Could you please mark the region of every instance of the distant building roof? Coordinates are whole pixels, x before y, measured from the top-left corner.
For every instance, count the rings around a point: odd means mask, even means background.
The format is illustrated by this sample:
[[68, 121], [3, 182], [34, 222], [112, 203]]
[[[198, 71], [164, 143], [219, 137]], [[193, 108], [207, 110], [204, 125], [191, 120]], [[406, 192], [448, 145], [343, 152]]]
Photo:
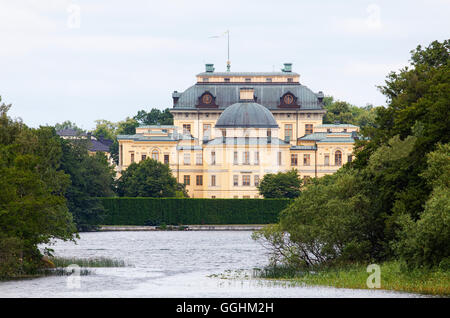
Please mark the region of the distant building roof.
[[99, 140], [91, 139], [90, 142], [90, 144], [88, 148], [89, 151], [95, 152], [99, 151], [104, 152], [110, 152], [110, 144], [107, 144], [100, 141]]
[[88, 135], [84, 132], [78, 130], [72, 129], [63, 129], [61, 130], [56, 131], [57, 135], [64, 137], [64, 136], [69, 137], [86, 136]]

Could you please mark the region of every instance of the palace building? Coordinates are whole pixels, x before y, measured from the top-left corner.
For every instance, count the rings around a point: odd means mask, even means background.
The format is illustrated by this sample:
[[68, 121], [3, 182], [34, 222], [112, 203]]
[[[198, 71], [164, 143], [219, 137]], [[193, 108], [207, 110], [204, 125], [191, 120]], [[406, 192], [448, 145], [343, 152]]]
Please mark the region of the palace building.
[[215, 72], [212, 64], [206, 64], [206, 70], [196, 76], [197, 82], [183, 92], [173, 92], [173, 107], [171, 111], [174, 117], [174, 125], [155, 125], [137, 127], [135, 135], [119, 135], [119, 171], [125, 170], [131, 163], [151, 158], [169, 165], [178, 182], [185, 184], [190, 197], [199, 198], [260, 198], [257, 187], [264, 174], [282, 172], [295, 168], [302, 178], [318, 177], [336, 172], [342, 165], [352, 160], [353, 147], [359, 127], [348, 124], [322, 124], [323, 118], [326, 112], [323, 107], [324, 94], [320, 91], [315, 93], [299, 82], [300, 75], [292, 71], [292, 64], [286, 63], [280, 72]]

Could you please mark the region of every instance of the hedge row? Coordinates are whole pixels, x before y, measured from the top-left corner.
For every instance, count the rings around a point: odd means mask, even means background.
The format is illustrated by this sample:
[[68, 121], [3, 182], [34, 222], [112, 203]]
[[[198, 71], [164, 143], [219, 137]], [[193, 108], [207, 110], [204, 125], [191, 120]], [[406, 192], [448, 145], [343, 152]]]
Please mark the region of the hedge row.
[[102, 219], [102, 224], [107, 225], [155, 225], [164, 224], [170, 225], [211, 224], [267, 224], [277, 222], [279, 213], [292, 201], [288, 199], [218, 199], [164, 198], [100, 198], [106, 211]]

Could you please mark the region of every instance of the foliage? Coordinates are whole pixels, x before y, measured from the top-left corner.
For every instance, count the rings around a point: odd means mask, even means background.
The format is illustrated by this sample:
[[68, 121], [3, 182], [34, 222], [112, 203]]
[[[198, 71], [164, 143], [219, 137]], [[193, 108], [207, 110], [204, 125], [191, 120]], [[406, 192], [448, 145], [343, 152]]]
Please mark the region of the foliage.
[[[26, 273], [39, 266], [41, 255], [36, 245], [43, 243], [48, 243], [54, 238], [69, 240], [74, 238], [75, 230], [71, 215], [68, 211], [64, 194], [69, 182], [69, 177], [60, 168], [60, 160], [62, 153], [59, 138], [52, 127], [41, 127], [37, 129], [31, 129], [25, 126], [21, 121], [13, 120], [6, 115], [11, 105], [1, 104], [0, 109], [0, 190], [0, 239], [3, 243], [0, 249], [0, 262], [6, 261], [6, 268], [14, 269], [15, 274]], [[17, 268], [17, 258], [20, 254], [19, 262], [21, 266]], [[11, 270], [6, 270], [6, 275], [12, 275]]]
[[[281, 266], [270, 266], [256, 273], [257, 277], [273, 279], [278, 279], [289, 280], [289, 285], [294, 286], [298, 284], [302, 286], [307, 285], [314, 285], [331, 286], [339, 288], [364, 289], [368, 289], [367, 282], [368, 275], [367, 270], [367, 263], [353, 263], [336, 266], [323, 266], [315, 267], [313, 271], [300, 271], [296, 268]], [[437, 269], [408, 269], [402, 261], [391, 261], [389, 262], [380, 263], [381, 277], [381, 289], [425, 294], [446, 296], [450, 295], [450, 272], [436, 268]]]
[[362, 128], [371, 127], [375, 126], [375, 122], [376, 112], [377, 108], [370, 104], [364, 107], [360, 107], [352, 105], [350, 103], [343, 101], [335, 101], [332, 96], [328, 96], [324, 98], [324, 107], [327, 111], [323, 119], [323, 124], [334, 124], [335, 122], [351, 124], [356, 125]]
[[98, 152], [93, 155], [89, 155], [86, 140], [65, 140], [61, 139], [63, 154], [61, 162], [61, 167], [70, 177], [71, 182], [65, 194], [69, 210], [73, 215], [78, 230], [83, 231], [95, 229], [97, 224], [101, 223], [100, 215], [103, 210], [103, 206], [97, 197], [111, 196], [114, 194], [113, 189], [113, 185], [115, 173], [113, 169], [109, 164], [105, 154]]
[[297, 170], [293, 169], [291, 171], [285, 172], [279, 172], [276, 174], [268, 173], [270, 174], [265, 174], [258, 187], [260, 194], [266, 198], [297, 198], [300, 194], [300, 189], [302, 182], [298, 174]]
[[399, 221], [401, 228], [399, 232], [399, 241], [394, 243], [398, 255], [411, 266], [438, 266], [442, 263], [443, 264], [449, 263], [450, 259], [450, 144], [439, 145], [437, 150], [428, 154], [428, 168], [421, 175], [434, 187], [430, 197], [427, 201], [418, 221], [414, 222], [412, 218], [407, 214], [403, 215]]
[[142, 125], [158, 125], [156, 124], [165, 125], [173, 125], [173, 116], [170, 112], [169, 108], [167, 108], [162, 111], [158, 109], [154, 108], [152, 108], [149, 113], [144, 110], [140, 110], [134, 118], [134, 119]]
[[204, 199], [182, 198], [127, 198], [100, 198], [106, 210], [103, 220], [103, 225], [160, 225], [164, 223], [168, 225], [211, 224], [265, 224], [277, 222], [279, 212], [285, 208], [291, 201], [287, 199]]
[[67, 120], [62, 123], [58, 123], [54, 126], [56, 131], [68, 129], [72, 129], [78, 132], [79, 133], [84, 133], [85, 131], [77, 126], [77, 125], [69, 120]]
[[138, 163], [132, 163], [122, 174], [122, 175], [117, 182], [117, 192], [119, 196], [136, 197], [175, 197], [178, 190], [177, 181], [173, 176], [168, 166], [150, 158], [149, 158]]
[[[389, 73], [385, 86], [379, 88], [388, 98], [389, 107], [376, 109], [375, 124], [364, 131], [368, 138], [364, 138], [355, 145], [356, 159], [331, 177], [325, 177], [305, 187], [301, 196], [281, 214], [277, 233], [261, 234], [255, 237], [274, 247], [285, 244], [288, 257], [281, 255], [278, 260], [289, 265], [294, 260], [295, 265], [331, 264], [360, 261], [382, 261], [400, 256], [412, 266], [447, 266], [450, 262], [448, 257], [449, 245], [449, 217], [448, 166], [449, 154], [447, 146], [439, 146], [439, 152], [433, 152], [439, 143], [448, 144], [450, 123], [449, 108], [450, 85], [448, 64], [449, 56], [449, 40], [442, 43], [434, 42], [426, 49], [419, 47], [412, 52], [411, 68], [405, 68], [396, 73]], [[348, 112], [342, 103], [334, 106], [339, 109], [339, 114]], [[281, 234], [289, 239], [288, 246], [280, 240]]]

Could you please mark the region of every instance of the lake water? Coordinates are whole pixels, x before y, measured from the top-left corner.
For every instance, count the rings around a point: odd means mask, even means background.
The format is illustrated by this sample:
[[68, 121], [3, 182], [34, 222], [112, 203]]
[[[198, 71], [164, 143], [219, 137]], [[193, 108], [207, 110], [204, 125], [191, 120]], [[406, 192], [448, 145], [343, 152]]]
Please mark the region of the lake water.
[[242, 271], [250, 271], [254, 268], [261, 268], [268, 263], [265, 249], [258, 243], [251, 239], [251, 231], [156, 231], [154, 232], [105, 232], [81, 233], [77, 243], [57, 241], [53, 248], [56, 256], [86, 258], [105, 257], [123, 260], [130, 266], [118, 268], [93, 268], [92, 274], [80, 277], [79, 288], [71, 288], [78, 285], [67, 285], [68, 276], [51, 276], [27, 280], [0, 282], [0, 297], [161, 297], [165, 298], [180, 297], [249, 297], [253, 298], [280, 297], [421, 297], [419, 295], [378, 290], [357, 290], [307, 286], [292, 286], [288, 284], [248, 278], [223, 279], [210, 275]]

